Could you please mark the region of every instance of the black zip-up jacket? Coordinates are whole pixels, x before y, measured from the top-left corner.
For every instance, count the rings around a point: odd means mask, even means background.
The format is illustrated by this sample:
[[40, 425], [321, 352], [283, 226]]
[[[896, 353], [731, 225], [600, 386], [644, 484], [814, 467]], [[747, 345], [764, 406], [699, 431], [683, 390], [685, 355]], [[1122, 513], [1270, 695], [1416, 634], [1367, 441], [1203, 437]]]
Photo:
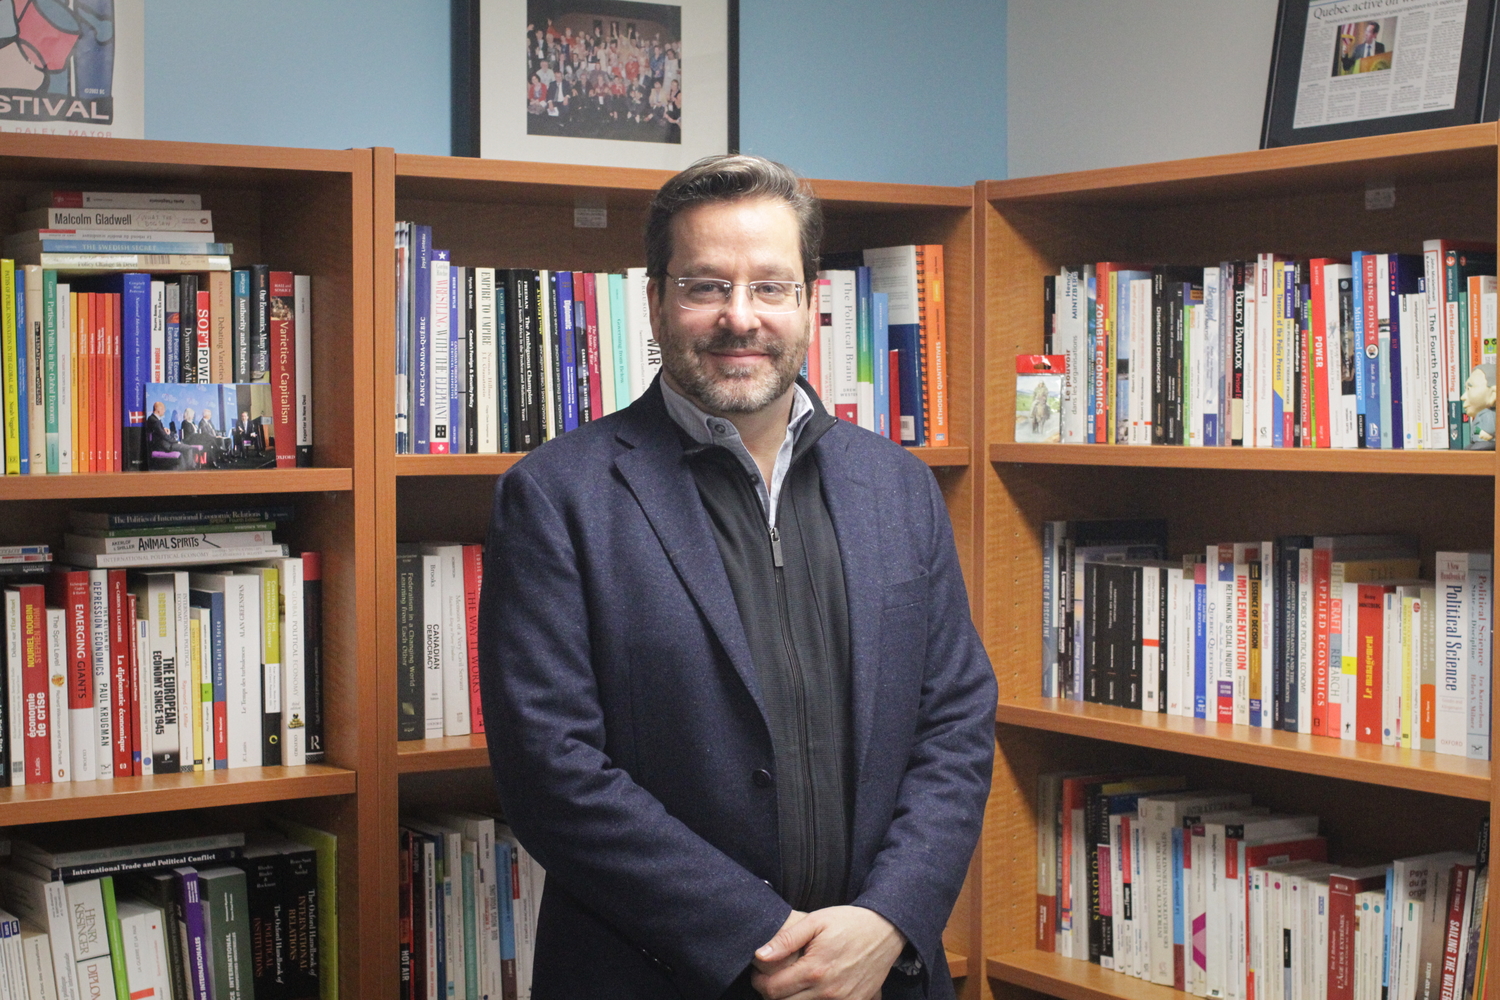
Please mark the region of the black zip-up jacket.
[[795, 908], [808, 911], [848, 902], [848, 873], [852, 799], [850, 793], [850, 657], [848, 612], [842, 561], [812, 447], [837, 422], [808, 391], [814, 410], [795, 442], [792, 458], [777, 500], [776, 526], [771, 528], [748, 470], [733, 453], [723, 446], [689, 443], [685, 450], [719, 550], [747, 638], [765, 706], [773, 751], [774, 772], [756, 778], [776, 786], [782, 879], [775, 889]]

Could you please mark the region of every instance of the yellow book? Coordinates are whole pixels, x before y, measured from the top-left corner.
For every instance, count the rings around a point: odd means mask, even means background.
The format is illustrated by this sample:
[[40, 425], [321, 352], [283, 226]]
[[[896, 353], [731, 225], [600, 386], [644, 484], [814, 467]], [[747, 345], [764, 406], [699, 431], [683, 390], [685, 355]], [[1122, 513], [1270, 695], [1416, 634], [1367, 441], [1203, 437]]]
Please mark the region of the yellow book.
[[15, 268], [13, 259], [2, 259], [0, 263], [0, 337], [4, 337], [0, 349], [0, 365], [3, 369], [4, 470], [7, 475], [19, 475], [21, 445], [19, 432], [20, 424], [17, 340], [17, 322]]
[[197, 770], [204, 770], [206, 758], [202, 735], [202, 712], [201, 691], [204, 666], [202, 651], [207, 629], [205, 620], [208, 613], [203, 609], [192, 609], [189, 625], [190, 665], [190, 693], [195, 696], [189, 698], [191, 719], [188, 729], [191, 733], [190, 737], [185, 734], [182, 740], [182, 755], [185, 762], [191, 758]]
[[84, 395], [86, 391], [85, 366], [87, 362], [86, 345], [87, 329], [86, 296], [82, 293], [70, 292], [70, 342], [72, 357], [69, 372], [71, 387], [71, 412], [74, 464], [74, 472], [92, 472], [90, 460], [91, 443], [89, 439]]
[[[1271, 374], [1273, 407], [1272, 416], [1273, 426], [1271, 440], [1275, 442], [1276, 432], [1282, 428], [1274, 424], [1277, 418], [1274, 408], [1274, 401], [1279, 400], [1284, 404], [1287, 399], [1287, 381], [1285, 374], [1289, 357], [1289, 323], [1276, 304], [1284, 302], [1286, 269], [1278, 259], [1272, 263], [1272, 307], [1273, 311], [1272, 360]], [[1284, 446], [1291, 447], [1292, 441], [1283, 441]]]
[[1398, 591], [1401, 596], [1401, 684], [1400, 707], [1400, 746], [1411, 750], [1413, 736], [1412, 725], [1413, 715], [1413, 656], [1415, 649], [1413, 638], [1415, 605], [1417, 601], [1416, 587], [1401, 587]]

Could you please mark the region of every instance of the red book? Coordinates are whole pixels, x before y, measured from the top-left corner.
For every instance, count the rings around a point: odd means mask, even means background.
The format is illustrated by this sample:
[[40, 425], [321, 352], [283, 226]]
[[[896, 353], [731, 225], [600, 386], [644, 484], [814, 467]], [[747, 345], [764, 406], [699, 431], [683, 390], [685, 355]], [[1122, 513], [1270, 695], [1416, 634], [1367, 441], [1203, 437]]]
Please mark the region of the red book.
[[295, 375], [294, 312], [294, 275], [290, 272], [271, 271], [269, 278], [270, 316], [269, 331], [269, 344], [271, 363], [271, 408], [277, 469], [296, 467]]
[[109, 445], [108, 469], [115, 472], [123, 471], [122, 442], [123, 407], [121, 382], [122, 358], [122, 294], [109, 292], [106, 296], [109, 306], [107, 328], [109, 332], [105, 379], [107, 402], [105, 411], [112, 416], [105, 421]]
[[112, 471], [108, 463], [108, 443], [106, 426], [109, 421], [107, 374], [108, 368], [107, 358], [109, 305], [104, 293], [89, 293], [90, 351], [89, 366], [90, 380], [87, 397], [89, 410], [88, 427], [91, 445], [89, 458], [91, 471]]
[[1327, 1000], [1354, 1000], [1354, 986], [1356, 971], [1355, 951], [1356, 897], [1359, 893], [1383, 888], [1385, 883], [1385, 866], [1375, 866], [1369, 868], [1340, 870], [1329, 874], [1329, 927], [1328, 931]]
[[24, 758], [25, 783], [50, 783], [52, 779], [52, 765], [49, 729], [49, 708], [46, 613], [44, 590], [41, 584], [23, 584], [14, 588], [20, 596], [20, 630], [22, 686], [25, 716], [20, 725]]
[[410, 831], [402, 829], [399, 838], [398, 873], [398, 949], [402, 986], [400, 992], [402, 998], [411, 998], [413, 942], [412, 837]]
[[1466, 943], [1463, 939], [1464, 919], [1465, 913], [1470, 907], [1469, 896], [1473, 889], [1475, 868], [1468, 864], [1455, 864], [1452, 869], [1449, 885], [1447, 920], [1444, 941], [1444, 952], [1441, 974], [1439, 1000], [1455, 1000], [1458, 985], [1457, 976], [1459, 961]]
[[899, 350], [889, 350], [889, 363], [890, 421], [889, 425], [891, 440], [900, 443], [902, 439], [899, 382]]
[[1358, 588], [1357, 655], [1356, 741], [1378, 744], [1383, 742], [1382, 661], [1384, 595], [1389, 588], [1379, 584], [1359, 584]]
[[1312, 653], [1312, 703], [1311, 734], [1339, 736], [1338, 728], [1329, 728], [1330, 597], [1332, 550], [1328, 547], [1317, 547], [1316, 540], [1312, 555], [1313, 648]]
[[467, 655], [470, 702], [471, 731], [476, 734], [485, 732], [479, 680], [478, 647], [478, 630], [479, 604], [483, 573], [483, 546], [479, 544], [463, 545], [462, 554], [465, 600], [465, 627], [467, 642]]
[[1319, 448], [1331, 448], [1331, 424], [1328, 373], [1327, 342], [1328, 317], [1326, 307], [1325, 269], [1327, 265], [1341, 263], [1333, 259], [1321, 258], [1310, 261], [1312, 351], [1313, 361], [1313, 388], [1315, 441], [1310, 443]]
[[129, 693], [129, 727], [131, 751], [131, 774], [138, 776], [143, 775], [142, 735], [140, 731], [140, 685], [137, 681], [138, 673], [137, 669], [139, 652], [138, 609], [138, 600], [136, 594], [127, 592], [125, 596], [127, 612], [126, 630], [128, 638], [127, 647], [128, 668], [131, 678]]
[[[62, 672], [68, 695], [71, 774], [74, 780], [94, 780], [97, 776], [97, 764], [89, 750], [95, 748], [94, 690], [90, 636], [90, 591], [88, 570], [57, 570], [48, 575], [46, 587], [49, 604], [54, 608], [61, 607], [65, 614], [66, 664], [50, 664], [52, 674]], [[91, 764], [88, 768], [80, 767], [85, 763]]]
[[108, 572], [108, 595], [109, 599], [113, 776], [128, 777], [134, 772], [132, 757], [134, 747], [131, 737], [131, 699], [134, 682], [132, 647], [134, 615], [133, 606], [127, 601], [126, 570], [116, 569]]
[[199, 383], [209, 382], [211, 342], [211, 293], [205, 288], [201, 288], [195, 292], [195, 304], [193, 310], [196, 351], [195, 366], [196, 378]]
[[600, 354], [599, 328], [597, 311], [596, 278], [595, 272], [577, 272], [582, 276], [585, 313], [585, 330], [588, 358], [588, 373], [590, 382], [589, 415], [591, 420], [601, 419], [604, 415], [603, 408], [603, 366]]

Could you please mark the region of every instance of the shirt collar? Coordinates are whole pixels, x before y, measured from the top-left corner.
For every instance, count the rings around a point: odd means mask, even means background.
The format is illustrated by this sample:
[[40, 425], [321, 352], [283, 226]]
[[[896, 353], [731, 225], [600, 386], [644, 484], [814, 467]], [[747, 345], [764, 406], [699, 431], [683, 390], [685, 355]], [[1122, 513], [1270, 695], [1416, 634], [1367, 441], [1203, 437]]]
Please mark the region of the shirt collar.
[[[744, 447], [737, 428], [727, 419], [706, 413], [691, 400], [675, 390], [664, 377], [658, 380], [666, 410], [674, 422], [696, 442], [703, 444], [738, 445]], [[800, 384], [795, 383], [788, 429], [788, 440], [795, 441], [813, 415], [815, 409], [807, 393]]]

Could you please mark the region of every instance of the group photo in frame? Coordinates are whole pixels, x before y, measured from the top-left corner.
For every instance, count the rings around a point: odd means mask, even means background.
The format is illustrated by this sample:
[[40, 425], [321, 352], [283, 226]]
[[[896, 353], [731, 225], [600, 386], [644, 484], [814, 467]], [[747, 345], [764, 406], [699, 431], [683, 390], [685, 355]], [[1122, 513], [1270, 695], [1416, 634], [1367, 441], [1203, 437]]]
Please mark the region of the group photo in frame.
[[453, 153], [499, 159], [678, 170], [704, 156], [734, 150], [738, 144], [737, 0], [681, 0], [677, 3], [649, 3], [632, 0], [454, 0]]
[[1266, 148], [1471, 124], [1500, 118], [1500, 73], [1496, 72], [1495, 0], [1279, 0], [1260, 146]]

